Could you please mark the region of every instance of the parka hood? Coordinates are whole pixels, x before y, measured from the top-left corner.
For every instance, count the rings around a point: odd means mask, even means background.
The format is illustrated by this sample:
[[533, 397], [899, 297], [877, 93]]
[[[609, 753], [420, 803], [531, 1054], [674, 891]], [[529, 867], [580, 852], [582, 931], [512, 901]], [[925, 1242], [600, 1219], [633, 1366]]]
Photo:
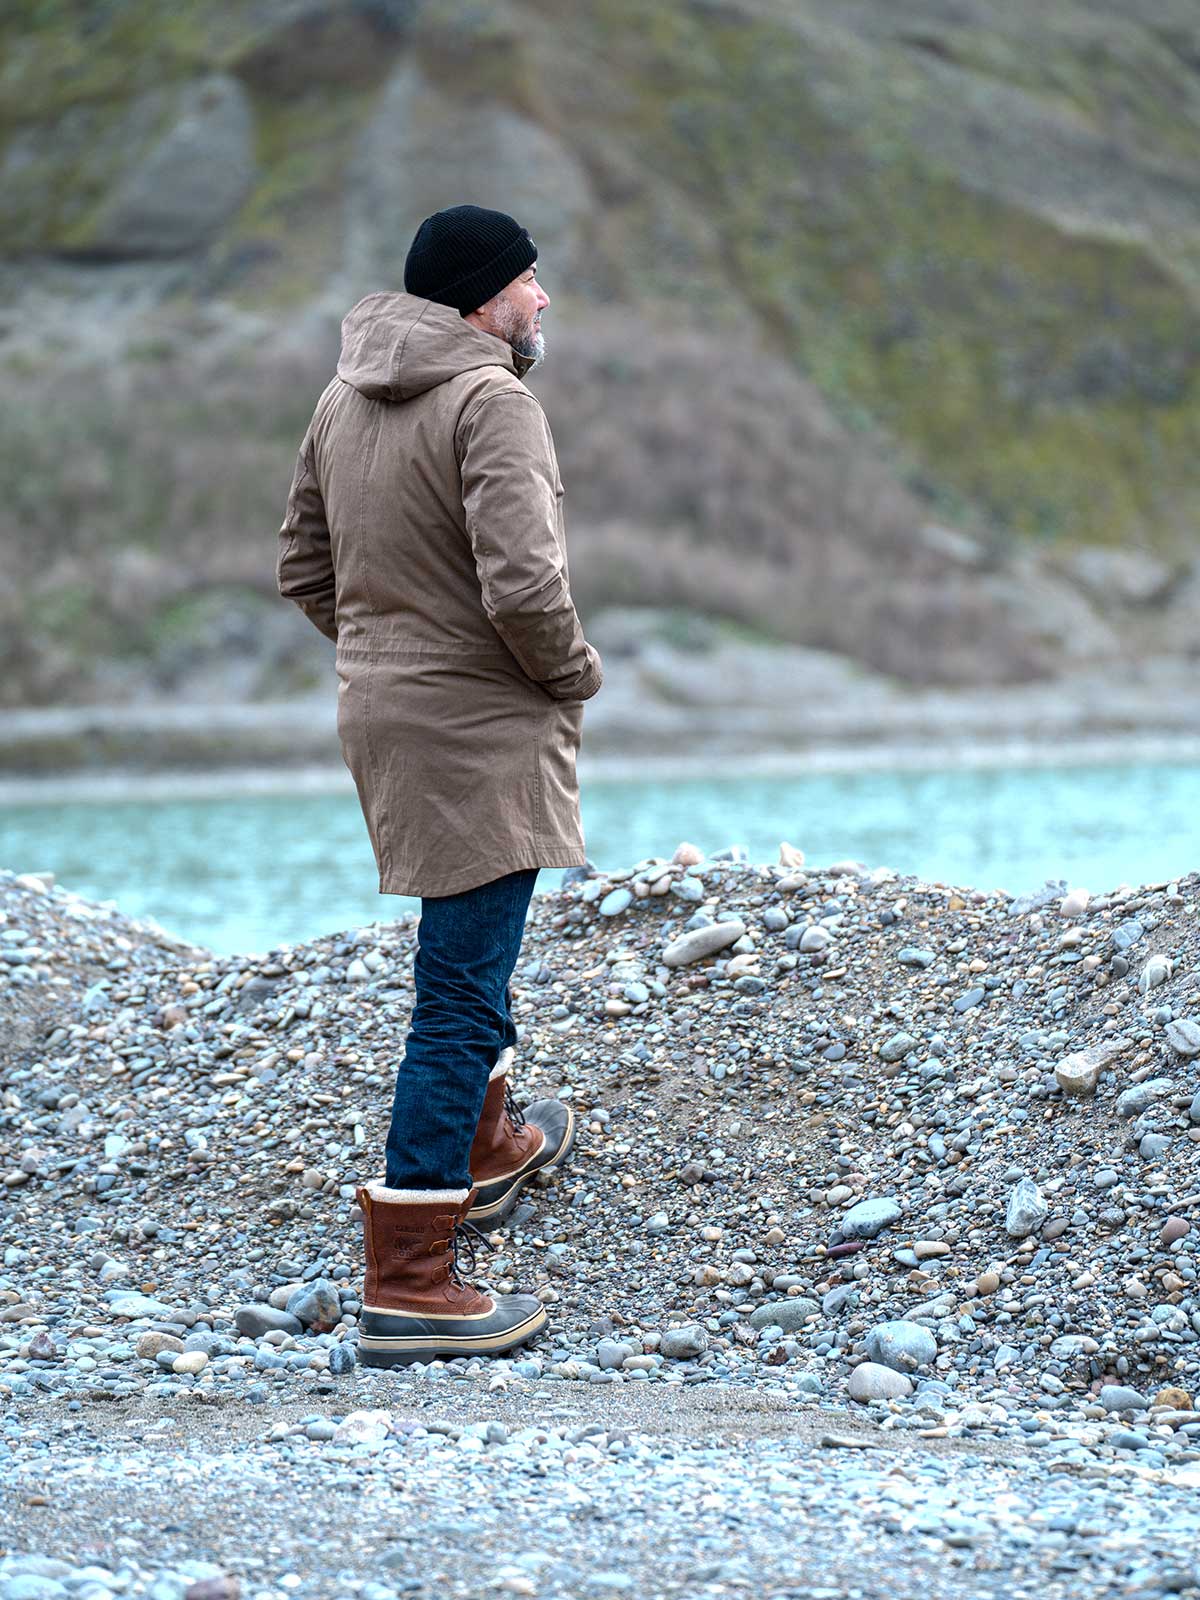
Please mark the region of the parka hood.
[[456, 309], [401, 291], [374, 292], [360, 300], [342, 320], [342, 344], [337, 376], [369, 398], [391, 401], [405, 401], [471, 369], [499, 365], [521, 377], [533, 366], [532, 359], [518, 355], [505, 341], [483, 332], [464, 320]]

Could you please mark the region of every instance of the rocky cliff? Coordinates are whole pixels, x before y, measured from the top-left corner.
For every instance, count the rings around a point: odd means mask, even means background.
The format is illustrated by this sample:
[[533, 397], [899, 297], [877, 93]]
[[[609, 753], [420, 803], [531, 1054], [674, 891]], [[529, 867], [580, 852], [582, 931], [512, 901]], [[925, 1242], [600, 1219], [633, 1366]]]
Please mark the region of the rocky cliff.
[[1200, 15], [1189, 0], [928, 0], [898, 8], [883, 0], [499, 0], [258, 0], [251, 4], [23, 0], [0, 21], [0, 319], [6, 478], [18, 486], [0, 528], [16, 581], [5, 617], [7, 700], [101, 693], [89, 661], [127, 658], [161, 677], [162, 635], [188, 634], [198, 590], [236, 606], [270, 595], [271, 539], [296, 440], [335, 351], [337, 318], [362, 291], [397, 282], [411, 231], [428, 211], [463, 198], [504, 205], [530, 225], [553, 301], [543, 390], [563, 446], [581, 602], [706, 604], [800, 643], [843, 651], [904, 679], [1012, 681], [1054, 671], [1071, 651], [1097, 659], [1195, 634], [1200, 250]]

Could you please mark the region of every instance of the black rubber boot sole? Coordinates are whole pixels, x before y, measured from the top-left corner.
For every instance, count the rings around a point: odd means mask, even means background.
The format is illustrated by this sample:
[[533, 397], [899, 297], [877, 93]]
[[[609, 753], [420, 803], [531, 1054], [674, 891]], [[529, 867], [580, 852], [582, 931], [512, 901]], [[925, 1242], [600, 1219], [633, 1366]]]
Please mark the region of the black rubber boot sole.
[[[574, 1145], [576, 1126], [573, 1110], [564, 1102], [548, 1100], [535, 1103], [525, 1109], [526, 1120], [541, 1128], [547, 1137], [542, 1149], [519, 1171], [478, 1187], [476, 1202], [467, 1215], [467, 1220], [477, 1225], [499, 1222], [513, 1211], [522, 1190], [538, 1172], [552, 1173], [567, 1159]], [[553, 1127], [563, 1111], [566, 1119], [561, 1127]], [[546, 1118], [546, 1122], [539, 1120], [539, 1113]]]
[[481, 1318], [433, 1318], [381, 1310], [363, 1309], [358, 1345], [358, 1363], [364, 1366], [392, 1368], [458, 1357], [495, 1356], [508, 1352], [538, 1334], [548, 1322], [546, 1309], [534, 1296], [495, 1296], [494, 1311]]

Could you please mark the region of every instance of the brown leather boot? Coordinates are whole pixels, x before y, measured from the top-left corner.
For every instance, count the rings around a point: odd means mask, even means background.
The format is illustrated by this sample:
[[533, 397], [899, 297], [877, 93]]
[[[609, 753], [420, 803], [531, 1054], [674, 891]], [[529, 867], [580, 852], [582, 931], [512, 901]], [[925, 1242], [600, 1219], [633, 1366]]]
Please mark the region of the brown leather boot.
[[548, 1318], [544, 1305], [532, 1295], [485, 1295], [463, 1281], [457, 1266], [457, 1234], [475, 1197], [475, 1191], [425, 1191], [397, 1190], [375, 1183], [357, 1188], [356, 1196], [363, 1213], [366, 1270], [358, 1356], [362, 1365], [391, 1367], [449, 1357], [499, 1354], [514, 1348], [541, 1330]]
[[512, 1097], [508, 1076], [515, 1052], [511, 1047], [504, 1050], [490, 1076], [486, 1096], [469, 1158], [470, 1171], [477, 1193], [467, 1217], [474, 1223], [495, 1223], [512, 1211], [522, 1188], [536, 1172], [553, 1170], [566, 1158], [573, 1144], [575, 1129], [573, 1112], [566, 1103], [550, 1099], [537, 1101], [521, 1110]]

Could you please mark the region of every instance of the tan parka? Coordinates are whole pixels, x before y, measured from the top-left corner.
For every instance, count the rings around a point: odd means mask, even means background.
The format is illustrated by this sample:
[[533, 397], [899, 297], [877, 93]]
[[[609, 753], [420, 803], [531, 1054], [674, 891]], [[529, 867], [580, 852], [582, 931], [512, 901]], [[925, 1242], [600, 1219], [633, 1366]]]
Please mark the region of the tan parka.
[[602, 686], [601, 660], [584, 636], [570, 593], [560, 480], [551, 432], [541, 406], [520, 380], [531, 364], [503, 341], [468, 324], [455, 309], [400, 292], [382, 292], [362, 299], [342, 321], [342, 356], [302, 441], [279, 541], [277, 584], [336, 645], [338, 728], [344, 758], [355, 781], [377, 862], [381, 892], [425, 896], [455, 894], [521, 868], [574, 866], [586, 861], [575, 766], [585, 701]]

